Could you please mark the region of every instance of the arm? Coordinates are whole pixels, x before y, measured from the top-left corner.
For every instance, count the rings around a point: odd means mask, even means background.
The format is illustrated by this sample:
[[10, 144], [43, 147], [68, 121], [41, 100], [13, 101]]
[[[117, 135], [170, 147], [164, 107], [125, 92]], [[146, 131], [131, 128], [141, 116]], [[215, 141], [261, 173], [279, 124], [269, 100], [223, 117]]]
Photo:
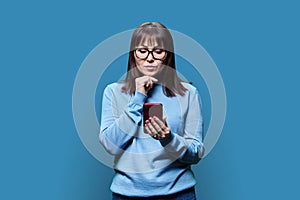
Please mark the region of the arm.
[[195, 164], [199, 162], [204, 153], [204, 147], [202, 141], [203, 122], [202, 117], [198, 94], [197, 90], [194, 90], [189, 97], [189, 101], [188, 108], [184, 122], [184, 130], [183, 134], [170, 133], [168, 137], [162, 140], [160, 140], [166, 151], [168, 151], [172, 157], [177, 158], [178, 161], [189, 164]]
[[[128, 104], [128, 108], [118, 108], [116, 102], [122, 100], [122, 99], [114, 97], [114, 92], [121, 92], [119, 91], [115, 91], [110, 87], [106, 87], [104, 91], [103, 99], [102, 103], [101, 126], [99, 137], [101, 143], [104, 147], [109, 153], [114, 155], [122, 153], [128, 145], [130, 145], [137, 133], [137, 130], [140, 124], [142, 117], [141, 115], [143, 104], [146, 98], [144, 94], [137, 92], [131, 98]], [[115, 114], [117, 110], [120, 114]]]

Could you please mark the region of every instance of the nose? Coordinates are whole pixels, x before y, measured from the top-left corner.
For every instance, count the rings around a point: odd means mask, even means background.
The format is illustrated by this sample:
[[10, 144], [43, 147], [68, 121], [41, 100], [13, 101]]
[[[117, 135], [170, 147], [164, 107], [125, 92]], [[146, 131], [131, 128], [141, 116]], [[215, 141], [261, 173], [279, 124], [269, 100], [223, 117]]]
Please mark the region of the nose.
[[146, 60], [148, 60], [146, 61], [150, 63], [154, 62], [154, 59], [152, 53], [149, 53], [149, 54]]

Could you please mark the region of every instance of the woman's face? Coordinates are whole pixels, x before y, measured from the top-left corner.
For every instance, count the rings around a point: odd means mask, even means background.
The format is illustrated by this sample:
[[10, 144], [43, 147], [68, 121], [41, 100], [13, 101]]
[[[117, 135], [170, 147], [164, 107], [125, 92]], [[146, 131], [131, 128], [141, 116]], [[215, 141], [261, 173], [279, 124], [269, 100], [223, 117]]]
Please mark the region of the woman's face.
[[157, 75], [161, 72], [163, 67], [162, 63], [163, 61], [166, 57], [167, 52], [159, 48], [158, 47], [157, 42], [152, 43], [152, 41], [150, 45], [149, 41], [145, 41], [145, 42], [138, 46], [137, 47], [134, 53], [134, 54], [136, 65], [139, 71], [144, 75], [153, 77]]

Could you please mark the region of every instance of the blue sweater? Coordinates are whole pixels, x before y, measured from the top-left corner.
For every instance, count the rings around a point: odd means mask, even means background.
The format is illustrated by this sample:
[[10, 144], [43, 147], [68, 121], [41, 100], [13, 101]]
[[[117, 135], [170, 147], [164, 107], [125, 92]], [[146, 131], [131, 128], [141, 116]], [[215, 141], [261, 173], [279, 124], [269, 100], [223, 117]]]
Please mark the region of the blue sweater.
[[[114, 83], [107, 86], [104, 92], [102, 106], [101, 129], [99, 136], [100, 142], [109, 153], [115, 156], [115, 175], [111, 187], [112, 192], [128, 196], [144, 196], [165, 195], [175, 193], [194, 186], [196, 182], [192, 171], [189, 165], [198, 163], [204, 151], [202, 140], [202, 117], [197, 89], [188, 83], [182, 83], [187, 90], [184, 96], [166, 97], [163, 92], [163, 88], [161, 84], [156, 84], [148, 95], [137, 92], [132, 96], [121, 91], [122, 83]], [[143, 119], [142, 110], [144, 102], [162, 102], [164, 113], [167, 117], [167, 123], [171, 130], [171, 136], [163, 140], [156, 140], [143, 132]]]

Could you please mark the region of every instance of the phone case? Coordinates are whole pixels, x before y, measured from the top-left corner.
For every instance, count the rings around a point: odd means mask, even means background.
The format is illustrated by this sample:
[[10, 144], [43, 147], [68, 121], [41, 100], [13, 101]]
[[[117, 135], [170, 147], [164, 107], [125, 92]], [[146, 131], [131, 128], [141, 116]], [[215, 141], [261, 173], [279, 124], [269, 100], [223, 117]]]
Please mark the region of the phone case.
[[161, 103], [144, 103], [143, 108], [143, 115], [144, 123], [145, 125], [145, 121], [151, 117], [155, 116], [159, 118], [161, 121], [162, 119], [163, 112], [162, 105]]

